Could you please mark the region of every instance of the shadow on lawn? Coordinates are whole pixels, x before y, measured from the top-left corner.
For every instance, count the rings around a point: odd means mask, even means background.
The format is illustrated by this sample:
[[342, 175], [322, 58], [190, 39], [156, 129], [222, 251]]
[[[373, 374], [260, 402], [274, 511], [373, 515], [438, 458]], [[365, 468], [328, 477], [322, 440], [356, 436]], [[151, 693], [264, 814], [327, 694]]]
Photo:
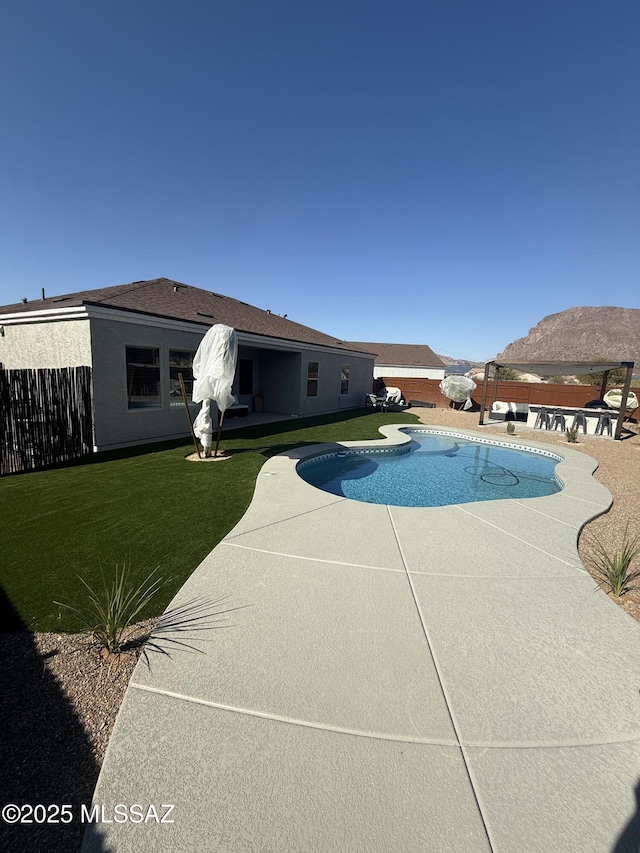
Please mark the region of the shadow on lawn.
[[[294, 418], [284, 421], [277, 421], [249, 427], [240, 427], [223, 430], [222, 441], [224, 445], [233, 440], [253, 441], [287, 433], [329, 425], [364, 417], [375, 417], [376, 413], [369, 409], [356, 409], [305, 418]], [[99, 464], [105, 462], [134, 458], [184, 448], [186, 454], [191, 453], [193, 448], [189, 434], [185, 433], [185, 437], [169, 441], [152, 443], [89, 454], [80, 458], [48, 466], [44, 470], [51, 470]], [[274, 455], [301, 445], [318, 443], [319, 439], [315, 441], [299, 442], [272, 446], [241, 448], [226, 448], [233, 454], [250, 451], [267, 451], [273, 448], [273, 452], [267, 455]]]
[[[0, 693], [0, 758], [2, 769], [0, 776], [0, 804], [30, 805], [69, 804], [73, 815], [71, 823], [3, 824], [4, 849], [19, 852], [45, 850], [49, 853], [69, 853], [80, 849], [84, 828], [80, 820], [81, 804], [90, 804], [99, 769], [92, 752], [91, 745], [69, 702], [45, 664], [47, 658], [58, 653], [55, 649], [44, 656], [0, 587], [0, 609], [14, 632], [0, 634], [0, 664], [5, 686]], [[41, 815], [31, 815], [38, 820]]]

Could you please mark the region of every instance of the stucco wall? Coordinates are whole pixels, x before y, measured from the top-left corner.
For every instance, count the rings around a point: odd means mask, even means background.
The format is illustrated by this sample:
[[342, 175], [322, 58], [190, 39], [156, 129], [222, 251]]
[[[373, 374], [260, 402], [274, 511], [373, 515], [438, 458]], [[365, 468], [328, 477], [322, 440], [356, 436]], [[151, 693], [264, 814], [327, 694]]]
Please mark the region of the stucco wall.
[[91, 366], [90, 324], [88, 318], [55, 322], [38, 322], [14, 324], [4, 322], [4, 335], [0, 334], [0, 363], [7, 369], [28, 369]]
[[269, 351], [265, 350], [262, 354], [261, 381], [260, 390], [264, 396], [264, 405], [265, 411], [279, 413], [300, 414], [300, 378], [302, 358], [301, 353], [291, 352]]
[[[7, 369], [90, 365], [93, 371], [95, 445], [100, 450], [133, 444], [188, 437], [189, 425], [183, 405], [170, 405], [169, 390], [170, 386], [169, 349], [196, 351], [206, 330], [181, 328], [125, 316], [114, 319], [94, 315], [90, 318], [10, 325], [6, 323], [4, 336], [0, 335], [0, 361]], [[366, 394], [372, 390], [374, 357], [292, 348], [287, 344], [280, 350], [276, 341], [265, 341], [265, 348], [253, 343], [239, 343], [239, 357], [252, 359], [254, 363], [254, 394], [263, 393], [265, 412], [289, 413], [302, 416], [362, 407]], [[126, 346], [158, 348], [159, 352], [161, 398], [159, 407], [130, 409], [128, 405]], [[307, 396], [307, 366], [312, 360], [319, 363], [318, 396]], [[349, 393], [341, 394], [341, 366], [350, 365]], [[253, 394], [242, 398], [252, 408]], [[198, 407], [191, 404], [192, 414], [197, 413]], [[233, 390], [238, 393], [238, 376]]]
[[[169, 349], [197, 350], [205, 331], [195, 332], [161, 328], [155, 326], [93, 318], [92, 330], [95, 438], [96, 446], [101, 449], [133, 443], [184, 437], [189, 435], [189, 425], [183, 406], [170, 406], [169, 393]], [[127, 397], [126, 345], [158, 348], [160, 352], [161, 408], [129, 409]], [[197, 414], [198, 406], [191, 405], [192, 412]]]
[[[300, 415], [309, 415], [363, 407], [366, 395], [372, 391], [374, 356], [367, 357], [344, 353], [330, 353], [305, 351], [303, 355], [300, 388]], [[307, 396], [307, 374], [309, 362], [319, 362], [318, 393], [317, 397]], [[341, 365], [350, 365], [349, 393], [341, 396]]]

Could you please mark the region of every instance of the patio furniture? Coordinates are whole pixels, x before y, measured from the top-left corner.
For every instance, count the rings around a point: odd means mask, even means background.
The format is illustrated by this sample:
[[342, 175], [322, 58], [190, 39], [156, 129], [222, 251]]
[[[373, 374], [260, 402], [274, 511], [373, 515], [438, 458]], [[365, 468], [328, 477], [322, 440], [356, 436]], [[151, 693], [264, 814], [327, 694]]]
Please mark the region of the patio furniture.
[[582, 427], [583, 431], [583, 434], [587, 435], [587, 422], [586, 415], [582, 412], [577, 412], [574, 417], [572, 425], [572, 429]]
[[543, 429], [549, 430], [550, 426], [550, 416], [548, 410], [542, 406], [538, 412], [534, 426], [534, 429]]
[[603, 435], [605, 427], [607, 430], [607, 435], [612, 436], [613, 423], [612, 418], [612, 414], [609, 412], [603, 412], [600, 416], [595, 431], [595, 435]]
[[566, 428], [566, 420], [564, 415], [561, 410], [555, 410], [552, 415], [551, 419], [551, 423], [549, 429], [554, 431], [560, 428], [564, 432]]
[[500, 401], [495, 401], [491, 407], [489, 416], [493, 420], [507, 420], [526, 421], [528, 412], [528, 405], [524, 403], [508, 402]]
[[[611, 389], [604, 395], [603, 399], [608, 407], [619, 410], [622, 404], [622, 398], [623, 394], [622, 389]], [[625, 409], [632, 413], [639, 407], [639, 402], [635, 393], [629, 390], [627, 397]]]
[[365, 407], [375, 409], [373, 410], [387, 411], [389, 403], [386, 392], [383, 392], [377, 395], [373, 393], [366, 395], [365, 402]]
[[249, 409], [248, 405], [239, 404], [228, 407], [226, 411], [226, 419], [230, 419], [243, 417], [247, 417], [249, 413]]

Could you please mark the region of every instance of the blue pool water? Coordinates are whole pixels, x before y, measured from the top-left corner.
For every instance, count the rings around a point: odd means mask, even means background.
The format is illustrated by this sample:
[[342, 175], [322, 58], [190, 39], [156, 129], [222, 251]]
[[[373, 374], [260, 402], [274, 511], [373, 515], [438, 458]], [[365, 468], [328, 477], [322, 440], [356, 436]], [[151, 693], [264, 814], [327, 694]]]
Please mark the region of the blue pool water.
[[555, 467], [560, 457], [543, 455], [533, 450], [519, 450], [472, 440], [452, 434], [437, 434], [406, 430], [412, 439], [409, 451], [385, 452], [345, 451], [302, 462], [297, 467], [298, 473], [308, 483], [330, 493], [365, 502], [403, 506], [440, 506], [477, 501], [534, 497], [555, 494], [561, 488], [555, 476]]

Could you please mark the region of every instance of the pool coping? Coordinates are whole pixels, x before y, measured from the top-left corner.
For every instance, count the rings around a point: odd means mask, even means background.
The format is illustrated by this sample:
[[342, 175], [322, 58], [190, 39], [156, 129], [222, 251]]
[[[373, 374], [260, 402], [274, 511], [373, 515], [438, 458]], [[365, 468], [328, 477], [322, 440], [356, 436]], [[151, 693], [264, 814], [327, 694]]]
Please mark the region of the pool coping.
[[[582, 452], [514, 439], [494, 443], [541, 448], [563, 458], [557, 467], [565, 488], [551, 496], [437, 507], [385, 507], [331, 495], [306, 483], [295, 470], [300, 460], [343, 449], [392, 449], [412, 441], [402, 428], [487, 439], [469, 430], [399, 424], [380, 428], [382, 439], [325, 443], [289, 450], [265, 461], [248, 511], [191, 576], [169, 607], [180, 607], [229, 587], [242, 608], [228, 631], [204, 630], [199, 654], [179, 649], [154, 657], [151, 668], [138, 663], [121, 708], [94, 795], [94, 803], [177, 802], [174, 827], [88, 826], [83, 851], [201, 849], [203, 835], [230, 852], [259, 849], [276, 853], [345, 849], [474, 851], [576, 849], [592, 853], [611, 848], [634, 808], [633, 790], [640, 761], [640, 733], [635, 706], [640, 669], [634, 650], [640, 643], [640, 626], [595, 587], [576, 554], [580, 528], [611, 506], [611, 494], [592, 477], [598, 463]], [[467, 524], [480, 533], [472, 563], [459, 536]]]
[[[505, 439], [491, 437], [468, 429], [409, 424], [395, 424], [378, 427], [384, 437], [380, 439], [326, 443], [308, 446], [279, 455], [275, 459], [283, 457], [291, 462], [290, 466], [278, 464], [278, 475], [288, 475], [289, 487], [297, 490], [302, 482], [306, 488], [317, 489], [302, 479], [297, 470], [299, 464], [327, 455], [335, 454], [342, 448], [352, 451], [393, 451], [411, 443], [411, 436], [405, 431], [454, 436], [470, 439], [480, 443], [520, 450], [530, 448], [542, 454], [559, 460], [555, 470], [556, 477], [561, 487], [559, 492], [547, 496], [515, 499], [519, 503], [529, 504], [533, 501], [554, 502], [547, 508], [558, 520], [575, 519], [575, 500], [585, 504], [585, 515], [578, 528], [578, 532], [590, 521], [609, 510], [613, 501], [611, 493], [592, 476], [599, 466], [596, 460], [585, 453], [567, 448], [560, 448], [524, 438], [512, 437]], [[498, 503], [514, 499], [502, 498], [488, 501], [472, 502], [459, 506], [472, 506], [476, 503]], [[259, 474], [269, 475], [271, 471], [267, 462]], [[414, 507], [421, 510], [436, 509], [438, 507]], [[303, 499], [307, 489], [302, 489], [299, 496]], [[353, 499], [340, 497], [348, 501]]]

